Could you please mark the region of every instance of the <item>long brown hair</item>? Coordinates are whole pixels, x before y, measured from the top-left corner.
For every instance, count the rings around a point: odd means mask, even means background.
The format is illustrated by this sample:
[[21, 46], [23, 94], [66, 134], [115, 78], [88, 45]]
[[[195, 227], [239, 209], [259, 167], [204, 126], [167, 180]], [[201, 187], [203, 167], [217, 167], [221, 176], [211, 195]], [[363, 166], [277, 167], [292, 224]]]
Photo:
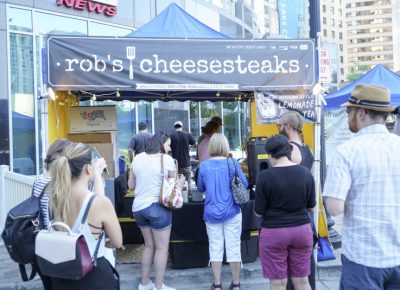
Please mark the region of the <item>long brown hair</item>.
[[51, 207], [54, 213], [55, 220], [66, 222], [71, 200], [71, 180], [79, 178], [85, 166], [86, 165], [91, 163], [92, 157], [90, 147], [81, 143], [72, 143], [66, 147], [64, 153], [59, 155], [52, 163], [50, 173], [52, 177], [50, 186], [52, 191], [51, 200]]

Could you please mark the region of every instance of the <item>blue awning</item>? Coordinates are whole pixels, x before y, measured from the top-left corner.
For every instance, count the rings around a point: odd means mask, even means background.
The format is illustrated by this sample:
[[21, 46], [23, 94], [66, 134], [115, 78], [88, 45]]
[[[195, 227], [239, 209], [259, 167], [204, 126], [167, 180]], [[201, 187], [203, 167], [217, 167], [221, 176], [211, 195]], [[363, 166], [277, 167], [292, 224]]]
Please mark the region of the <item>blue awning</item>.
[[384, 66], [379, 64], [367, 73], [361, 77], [345, 87], [333, 93], [329, 94], [325, 97], [327, 104], [324, 110], [330, 110], [339, 108], [341, 104], [345, 103], [349, 98], [354, 87], [358, 84], [373, 84], [381, 86], [386, 88], [390, 90], [391, 94], [391, 102], [393, 105], [400, 106], [400, 76]]
[[160, 14], [134, 32], [127, 35], [129, 37], [147, 37], [170, 38], [230, 38], [230, 37], [215, 30], [201, 22], [189, 14], [176, 4], [172, 3], [166, 8]]

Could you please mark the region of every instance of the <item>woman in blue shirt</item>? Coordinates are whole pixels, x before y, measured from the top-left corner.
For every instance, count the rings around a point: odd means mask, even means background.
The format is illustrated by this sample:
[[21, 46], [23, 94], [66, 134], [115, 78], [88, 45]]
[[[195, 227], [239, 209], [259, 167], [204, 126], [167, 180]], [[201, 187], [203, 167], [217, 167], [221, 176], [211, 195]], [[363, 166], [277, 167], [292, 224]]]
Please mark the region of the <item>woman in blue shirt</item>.
[[[214, 277], [214, 282], [211, 289], [221, 289], [221, 273], [224, 250], [224, 242], [226, 251], [227, 260], [230, 264], [232, 276], [232, 281], [230, 289], [240, 290], [239, 276], [241, 260], [240, 241], [242, 229], [242, 215], [240, 206], [235, 203], [230, 185], [230, 181], [235, 174], [236, 167], [239, 176], [244, 186], [247, 187], [248, 183], [237, 161], [231, 158], [227, 158], [229, 153], [229, 146], [227, 138], [221, 133], [216, 133], [212, 135], [208, 148], [208, 152], [211, 158], [203, 161], [200, 165], [197, 186], [199, 191], [206, 192], [205, 197], [204, 218], [206, 225], [209, 242], [209, 254]], [[231, 164], [228, 168], [228, 162]]]

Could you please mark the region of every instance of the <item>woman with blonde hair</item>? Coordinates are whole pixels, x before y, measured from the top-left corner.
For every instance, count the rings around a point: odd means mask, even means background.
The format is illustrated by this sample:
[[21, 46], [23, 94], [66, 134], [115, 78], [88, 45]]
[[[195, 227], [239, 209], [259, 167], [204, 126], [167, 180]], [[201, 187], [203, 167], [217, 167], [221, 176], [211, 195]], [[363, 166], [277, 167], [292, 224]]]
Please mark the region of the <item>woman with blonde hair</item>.
[[226, 256], [231, 268], [232, 279], [230, 289], [236, 290], [240, 290], [239, 276], [241, 261], [241, 249], [242, 215], [240, 207], [234, 200], [230, 182], [235, 174], [239, 176], [244, 186], [247, 187], [248, 183], [237, 161], [228, 157], [229, 153], [229, 144], [227, 138], [221, 133], [214, 133], [211, 138], [208, 147], [208, 151], [210, 159], [205, 160], [200, 164], [197, 185], [199, 191], [206, 192], [205, 198], [204, 215], [209, 243], [209, 254], [214, 277], [214, 282], [210, 288], [222, 290], [221, 273], [225, 243]]
[[[53, 215], [54, 221], [60, 221], [66, 223], [71, 229], [75, 233], [79, 232], [81, 219], [88, 204], [94, 193], [88, 190], [88, 186], [103, 170], [105, 166], [94, 166], [90, 147], [81, 143], [72, 143], [65, 148], [64, 152], [57, 157], [52, 163], [50, 170], [51, 177], [50, 188], [51, 193], [50, 202], [50, 211]], [[81, 231], [85, 238], [92, 256], [98, 243], [100, 241], [100, 245], [97, 256], [97, 267], [94, 267], [86, 276], [79, 280], [69, 280], [56, 278], [52, 277], [52, 288], [57, 290], [72, 289], [91, 289], [95, 290], [102, 289], [119, 289], [119, 282], [115, 277], [112, 267], [106, 258], [104, 257], [105, 247], [118, 248], [122, 246], [122, 232], [112, 203], [105, 195], [101, 194], [95, 196], [94, 200], [89, 209], [87, 219]], [[103, 230], [107, 239], [103, 238], [99, 241], [98, 240]]]

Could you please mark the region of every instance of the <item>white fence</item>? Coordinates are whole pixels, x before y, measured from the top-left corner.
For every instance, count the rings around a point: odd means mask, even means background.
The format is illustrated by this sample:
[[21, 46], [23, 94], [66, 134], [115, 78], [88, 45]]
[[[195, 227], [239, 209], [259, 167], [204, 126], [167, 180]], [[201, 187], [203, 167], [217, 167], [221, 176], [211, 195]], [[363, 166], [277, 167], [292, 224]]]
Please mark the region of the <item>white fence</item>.
[[4, 227], [6, 217], [9, 210], [27, 198], [31, 195], [32, 187], [33, 183], [36, 178], [35, 176], [27, 176], [16, 173], [9, 171], [9, 167], [6, 165], [0, 165], [0, 231], [2, 231]]

